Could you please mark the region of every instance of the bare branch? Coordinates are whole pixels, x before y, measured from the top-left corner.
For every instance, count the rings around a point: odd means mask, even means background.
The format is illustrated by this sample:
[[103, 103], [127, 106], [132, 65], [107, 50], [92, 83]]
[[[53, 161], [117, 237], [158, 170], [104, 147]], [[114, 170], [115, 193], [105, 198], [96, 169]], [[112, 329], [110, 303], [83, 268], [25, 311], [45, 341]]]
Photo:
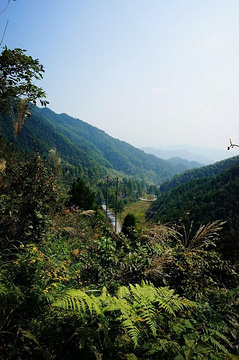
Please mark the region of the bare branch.
[[4, 9], [0, 11], [0, 14], [4, 12], [8, 7], [10, 3], [10, 0], [8, 0], [6, 5]]
[[229, 150], [234, 147], [239, 147], [239, 145], [237, 144], [233, 144], [230, 138], [229, 141], [230, 144], [227, 148], [227, 150]]
[[8, 19], [4, 30], [0, 44], [0, 48], [1, 47], [4, 39], [7, 28], [9, 21]]

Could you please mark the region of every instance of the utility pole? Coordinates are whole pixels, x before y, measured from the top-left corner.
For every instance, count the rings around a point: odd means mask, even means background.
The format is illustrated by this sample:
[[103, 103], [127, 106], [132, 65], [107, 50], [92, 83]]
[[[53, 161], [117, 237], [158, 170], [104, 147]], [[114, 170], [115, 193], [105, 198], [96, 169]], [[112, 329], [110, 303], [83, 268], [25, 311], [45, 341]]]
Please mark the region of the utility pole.
[[115, 211], [115, 232], [117, 232], [117, 218], [118, 202], [118, 176], [116, 179], [116, 196]]
[[107, 174], [106, 181], [107, 185], [106, 192], [106, 220], [108, 220], [108, 193], [109, 181], [109, 177]]

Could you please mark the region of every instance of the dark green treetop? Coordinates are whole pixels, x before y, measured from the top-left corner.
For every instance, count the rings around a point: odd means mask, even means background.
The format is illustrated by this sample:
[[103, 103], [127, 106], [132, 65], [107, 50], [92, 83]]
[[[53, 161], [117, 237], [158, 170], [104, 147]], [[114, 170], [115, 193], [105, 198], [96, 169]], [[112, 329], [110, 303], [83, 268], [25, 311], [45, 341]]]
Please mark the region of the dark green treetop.
[[71, 196], [68, 202], [70, 204], [68, 205], [73, 205], [77, 206], [81, 209], [86, 210], [92, 209], [94, 207], [95, 203], [95, 194], [85, 183], [79, 176], [78, 178], [73, 181], [72, 187], [70, 191]]
[[122, 227], [122, 232], [126, 235], [130, 235], [131, 231], [135, 229], [136, 223], [136, 219], [134, 215], [134, 214], [129, 213], [125, 216]]

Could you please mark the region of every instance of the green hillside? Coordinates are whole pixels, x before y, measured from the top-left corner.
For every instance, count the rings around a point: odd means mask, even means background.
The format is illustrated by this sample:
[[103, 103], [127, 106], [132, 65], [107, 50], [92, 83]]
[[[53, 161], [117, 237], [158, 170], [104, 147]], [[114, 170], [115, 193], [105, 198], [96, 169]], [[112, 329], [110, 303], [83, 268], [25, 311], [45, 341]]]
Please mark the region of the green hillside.
[[[57, 114], [47, 108], [42, 109], [35, 107], [31, 110], [31, 116], [25, 123], [15, 144], [26, 151], [30, 151], [35, 147], [39, 148], [40, 153], [45, 154], [52, 148], [56, 148], [61, 158], [66, 162], [74, 166], [80, 165], [84, 168], [91, 169], [89, 168], [97, 169], [101, 177], [109, 171], [115, 171], [120, 172], [125, 175], [138, 177], [139, 179], [150, 180], [158, 184], [175, 175], [178, 171], [178, 167], [171, 164], [165, 160], [160, 159], [152, 155], [147, 154], [125, 142], [111, 137], [101, 130], [86, 123], [86, 122], [73, 118], [66, 114]], [[7, 136], [8, 140], [13, 141], [12, 124], [2, 119], [0, 123], [0, 131]]]
[[239, 260], [239, 199], [238, 195], [239, 191], [239, 166], [235, 166], [230, 169], [216, 176], [210, 177], [206, 177], [189, 181], [176, 187], [158, 198], [148, 211], [147, 216], [148, 220], [151, 219], [165, 223], [190, 224], [192, 221], [195, 229], [204, 224], [217, 220], [221, 220], [226, 221], [221, 239], [221, 248], [225, 256], [229, 259]]
[[228, 159], [217, 162], [214, 164], [197, 168], [191, 169], [176, 175], [171, 179], [166, 180], [162, 185], [161, 183], [160, 189], [162, 193], [165, 193], [181, 184], [183, 184], [191, 180], [210, 176], [215, 176], [235, 165], [239, 165], [239, 156], [229, 157]]
[[178, 171], [179, 173], [190, 169], [202, 167], [204, 165], [196, 161], [191, 161], [184, 159], [183, 159], [179, 157], [173, 157], [166, 160], [169, 162], [173, 165], [178, 167], [179, 171]]

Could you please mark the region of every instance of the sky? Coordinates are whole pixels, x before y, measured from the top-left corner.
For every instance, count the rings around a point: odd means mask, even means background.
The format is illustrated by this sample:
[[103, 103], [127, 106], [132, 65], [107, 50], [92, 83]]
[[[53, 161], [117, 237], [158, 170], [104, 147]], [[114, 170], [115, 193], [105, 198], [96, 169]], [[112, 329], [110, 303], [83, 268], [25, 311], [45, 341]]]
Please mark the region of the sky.
[[[7, 9], [0, 14], [0, 37], [4, 33], [5, 23], [9, 21], [2, 45], [12, 49], [16, 47], [28, 50], [27, 54], [39, 59], [45, 68], [44, 78], [39, 85], [46, 91], [50, 108], [57, 113], [65, 113], [82, 120], [104, 131], [110, 135], [138, 147], [161, 147], [187, 144], [224, 150], [229, 144], [229, 138], [239, 143], [238, 119], [239, 111], [239, 0], [62, 0], [11, 0]], [[1, 10], [8, 1], [1, 0]], [[233, 149], [233, 155], [239, 153], [239, 149]]]

